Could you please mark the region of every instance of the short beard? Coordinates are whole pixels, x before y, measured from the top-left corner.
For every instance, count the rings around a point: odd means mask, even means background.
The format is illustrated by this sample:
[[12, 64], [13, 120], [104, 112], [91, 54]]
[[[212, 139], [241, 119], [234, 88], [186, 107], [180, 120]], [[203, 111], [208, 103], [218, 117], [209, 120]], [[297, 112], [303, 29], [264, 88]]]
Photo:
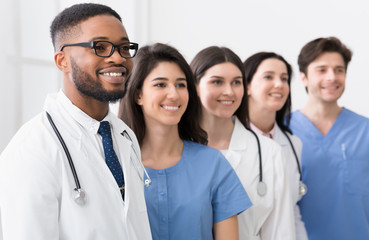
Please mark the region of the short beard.
[[120, 99], [124, 97], [126, 93], [127, 80], [125, 84], [124, 90], [120, 90], [108, 91], [102, 86], [102, 84], [95, 79], [89, 74], [82, 71], [71, 57], [72, 77], [75, 85], [78, 91], [83, 94], [87, 96], [92, 97], [97, 100], [103, 102], [116, 102]]

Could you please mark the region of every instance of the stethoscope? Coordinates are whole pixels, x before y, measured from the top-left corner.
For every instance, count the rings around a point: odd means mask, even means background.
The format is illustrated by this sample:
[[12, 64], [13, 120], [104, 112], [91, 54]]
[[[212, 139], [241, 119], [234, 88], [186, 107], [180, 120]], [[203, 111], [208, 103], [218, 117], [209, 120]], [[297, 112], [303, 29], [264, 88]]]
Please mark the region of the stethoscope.
[[[267, 191], [267, 186], [264, 181], [263, 183], [262, 159], [261, 148], [259, 138], [255, 132], [250, 129], [247, 129], [255, 136], [257, 143], [258, 148], [259, 164], [259, 181], [257, 187], [257, 192], [260, 197], [265, 196], [265, 195]], [[298, 169], [300, 177], [299, 180], [299, 195], [302, 196], [306, 194], [307, 192], [307, 187], [302, 181], [302, 173], [300, 164], [293, 144], [289, 137], [285, 131], [281, 130], [288, 140], [294, 154]]]
[[[62, 146], [64, 150], [68, 160], [70, 167], [75, 183], [76, 187], [73, 190], [73, 197], [75, 201], [78, 205], [84, 205], [86, 202], [86, 193], [81, 187], [77, 173], [72, 159], [68, 149], [61, 135], [48, 112], [46, 112], [49, 121]], [[135, 155], [136, 160], [136, 164], [133, 160], [131, 156], [130, 159], [136, 170], [140, 178], [143, 182], [145, 187], [148, 187], [151, 183], [151, 179], [142, 163], [139, 159], [136, 151], [132, 144], [131, 146]], [[121, 134], [130, 141], [132, 142], [132, 140], [126, 130], [124, 130]], [[145, 181], [140, 173], [139, 168], [138, 170], [137, 161], [143, 171], [146, 177]]]

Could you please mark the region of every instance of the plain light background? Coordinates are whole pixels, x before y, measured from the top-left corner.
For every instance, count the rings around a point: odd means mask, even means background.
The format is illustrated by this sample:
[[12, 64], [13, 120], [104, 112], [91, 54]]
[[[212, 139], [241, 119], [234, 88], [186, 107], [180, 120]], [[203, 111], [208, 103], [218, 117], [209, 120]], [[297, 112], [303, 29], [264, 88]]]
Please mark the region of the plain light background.
[[[368, 69], [367, 56], [369, 52], [369, 35], [368, 30], [369, 10], [365, 1], [357, 0], [207, 0], [106, 0], [90, 2], [107, 4], [120, 14], [131, 41], [138, 42], [141, 46], [157, 42], [167, 43], [177, 48], [185, 57], [190, 62], [197, 52], [206, 47], [213, 45], [229, 47], [239, 55], [242, 60], [259, 51], [274, 51], [284, 56], [293, 66], [294, 74], [291, 91], [294, 110], [303, 107], [307, 97], [299, 76], [297, 64], [297, 56], [302, 46], [315, 38], [333, 36], [340, 38], [354, 53], [352, 61], [349, 65], [345, 93], [338, 103], [369, 118], [368, 104], [369, 99], [366, 69]], [[58, 91], [61, 87], [61, 75], [55, 66], [53, 60], [53, 50], [50, 38], [49, 27], [54, 17], [64, 8], [83, 1], [59, 0], [4, 0], [0, 9], [1, 36], [0, 41], [1, 50], [0, 55], [1, 86], [0, 91], [0, 153], [21, 125], [42, 111], [43, 103], [47, 93]], [[111, 108], [116, 109], [116, 105]]]

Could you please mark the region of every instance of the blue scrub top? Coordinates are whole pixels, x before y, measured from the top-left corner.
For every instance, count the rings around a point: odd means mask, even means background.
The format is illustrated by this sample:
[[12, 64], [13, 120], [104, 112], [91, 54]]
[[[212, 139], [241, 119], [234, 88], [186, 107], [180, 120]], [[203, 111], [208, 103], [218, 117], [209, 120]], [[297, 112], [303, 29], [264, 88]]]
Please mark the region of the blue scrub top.
[[328, 133], [324, 137], [321, 133], [300, 111], [293, 112], [290, 124], [292, 132], [299, 137], [303, 143], [302, 160], [303, 182], [308, 186], [308, 192], [299, 203], [302, 217], [310, 240], [323, 240], [332, 239], [336, 240], [369, 239], [369, 119], [343, 108], [341, 112]]
[[212, 228], [214, 223], [221, 221], [240, 213], [251, 206], [251, 202], [246, 193], [236, 174], [229, 163], [219, 151], [210, 147], [189, 141], [184, 141], [183, 153], [181, 159], [175, 166], [165, 169], [158, 170], [154, 169], [146, 168], [152, 180], [152, 184], [145, 189], [145, 195], [151, 230], [153, 239], [175, 239], [177, 240], [202, 239], [206, 240], [213, 239]]

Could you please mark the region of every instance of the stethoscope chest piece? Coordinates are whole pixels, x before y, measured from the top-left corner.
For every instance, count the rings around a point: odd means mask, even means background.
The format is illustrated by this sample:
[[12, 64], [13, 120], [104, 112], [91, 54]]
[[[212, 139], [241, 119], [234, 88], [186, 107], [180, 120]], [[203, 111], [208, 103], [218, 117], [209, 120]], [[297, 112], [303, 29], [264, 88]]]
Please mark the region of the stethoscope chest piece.
[[301, 181], [300, 180], [299, 187], [299, 194], [302, 196], [306, 194], [307, 192], [307, 186]]
[[257, 187], [257, 191], [258, 195], [262, 197], [265, 196], [265, 195], [267, 191], [267, 187], [265, 183], [261, 181], [260, 180]]
[[144, 184], [145, 187], [147, 187], [151, 185], [151, 179], [145, 179]]
[[75, 188], [73, 192], [73, 196], [74, 200], [77, 204], [81, 206], [85, 205], [86, 201], [86, 194], [84, 190], [80, 188], [79, 189]]

